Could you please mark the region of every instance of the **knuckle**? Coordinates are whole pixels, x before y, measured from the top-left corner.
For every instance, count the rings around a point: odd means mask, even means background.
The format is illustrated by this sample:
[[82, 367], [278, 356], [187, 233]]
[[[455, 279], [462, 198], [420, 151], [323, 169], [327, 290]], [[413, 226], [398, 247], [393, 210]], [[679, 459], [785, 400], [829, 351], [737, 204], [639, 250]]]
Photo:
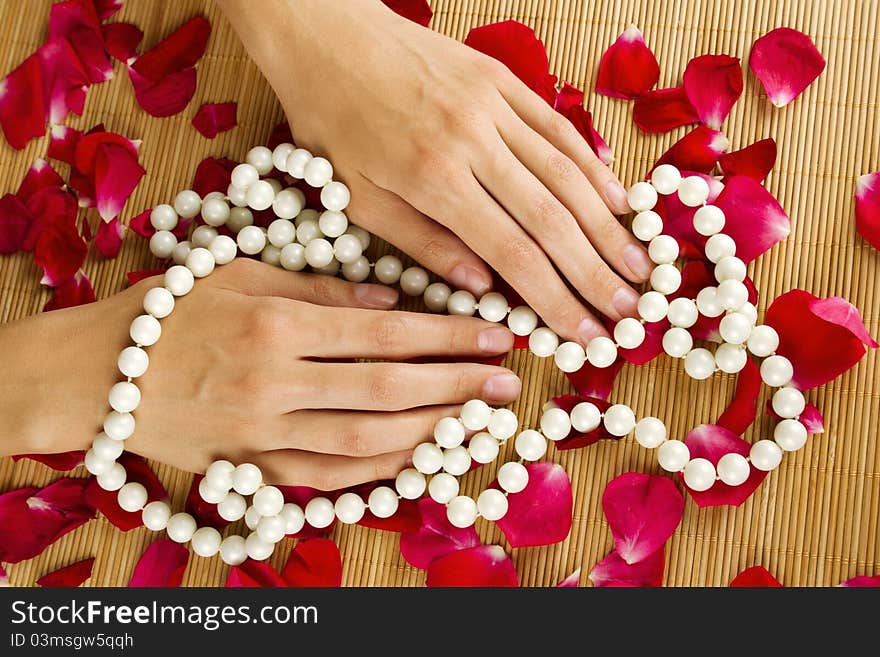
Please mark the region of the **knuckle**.
[[532, 215], [530, 221], [535, 230], [551, 234], [559, 231], [560, 227], [564, 226], [570, 215], [559, 202], [553, 197], [549, 195], [543, 195], [533, 204]]
[[281, 301], [274, 299], [263, 299], [251, 313], [248, 323], [248, 335], [257, 347], [269, 347], [281, 340], [288, 326], [288, 318]]
[[580, 173], [578, 167], [567, 157], [558, 151], [554, 151], [547, 157], [547, 175], [564, 183], [574, 182]]
[[367, 450], [366, 440], [364, 431], [362, 427], [353, 424], [340, 430], [337, 436], [341, 453], [350, 456], [362, 456], [366, 454]]
[[574, 128], [569, 120], [563, 115], [551, 110], [547, 114], [546, 128], [548, 135], [552, 138], [563, 140], [571, 137]]
[[413, 254], [413, 258], [419, 263], [423, 263], [430, 268], [432, 264], [442, 262], [448, 259], [450, 252], [449, 245], [437, 237], [425, 236], [419, 241], [419, 245]]
[[513, 280], [533, 270], [532, 269], [536, 253], [536, 246], [532, 240], [524, 235], [517, 235], [508, 241], [504, 249], [507, 259], [507, 268]]
[[403, 382], [403, 371], [400, 365], [394, 364], [389, 364], [380, 367], [369, 383], [369, 397], [372, 403], [380, 408], [393, 409], [397, 407], [399, 392], [402, 388]]
[[399, 315], [391, 315], [384, 317], [374, 321], [370, 331], [372, 343], [382, 352], [396, 352], [404, 345], [408, 330], [406, 321]]

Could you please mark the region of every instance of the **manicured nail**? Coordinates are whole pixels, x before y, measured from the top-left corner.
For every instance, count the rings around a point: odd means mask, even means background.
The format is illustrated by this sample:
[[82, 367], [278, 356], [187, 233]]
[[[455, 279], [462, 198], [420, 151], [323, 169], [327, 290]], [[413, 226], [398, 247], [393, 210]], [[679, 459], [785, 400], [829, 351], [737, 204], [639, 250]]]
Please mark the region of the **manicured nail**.
[[465, 265], [459, 265], [453, 269], [449, 276], [449, 282], [460, 288], [466, 289], [474, 293], [478, 297], [483, 295], [491, 289], [492, 281], [475, 268]]
[[483, 387], [483, 397], [488, 400], [497, 401], [510, 401], [514, 399], [518, 396], [521, 389], [521, 380], [514, 374], [508, 373], [493, 376], [487, 380]]
[[391, 288], [379, 285], [367, 284], [359, 284], [355, 286], [355, 294], [358, 299], [366, 305], [384, 309], [392, 307], [398, 302], [398, 292]]
[[615, 214], [627, 214], [630, 210], [626, 192], [622, 186], [618, 181], [614, 180], [606, 184], [605, 189], [606, 196], [612, 207], [611, 208]]
[[583, 345], [587, 345], [593, 338], [601, 336], [608, 336], [607, 332], [599, 322], [594, 319], [586, 318], [580, 324], [578, 328], [578, 335]]
[[629, 286], [625, 286], [618, 289], [614, 294], [612, 298], [612, 305], [619, 314], [624, 317], [637, 315], [637, 306], [639, 298], [639, 294]]
[[496, 354], [508, 351], [513, 347], [513, 334], [508, 329], [501, 327], [494, 327], [483, 330], [478, 336], [478, 348], [483, 352]]
[[647, 280], [653, 270], [654, 265], [645, 249], [635, 244], [629, 244], [624, 248], [623, 255], [624, 262], [634, 275], [643, 280]]

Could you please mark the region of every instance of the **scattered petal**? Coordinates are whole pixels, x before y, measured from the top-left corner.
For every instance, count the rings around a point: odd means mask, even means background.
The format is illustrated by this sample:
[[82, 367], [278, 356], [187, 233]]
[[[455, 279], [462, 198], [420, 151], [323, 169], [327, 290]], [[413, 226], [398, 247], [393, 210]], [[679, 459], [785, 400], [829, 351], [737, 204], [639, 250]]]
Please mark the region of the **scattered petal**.
[[765, 187], [751, 178], [744, 176], [733, 176], [726, 181], [723, 189], [714, 204], [724, 211], [726, 220], [723, 232], [727, 234], [735, 240], [737, 245], [737, 256], [747, 264], [788, 236], [790, 232], [790, 220], [785, 211]]
[[699, 122], [699, 117], [687, 96], [683, 87], [677, 87], [650, 91], [638, 97], [635, 101], [633, 108], [633, 119], [635, 123], [644, 133], [664, 133], [679, 127]]
[[841, 587], [880, 587], [880, 575], [873, 576], [856, 576], [840, 584]]
[[603, 163], [610, 164], [614, 158], [612, 150], [604, 139], [594, 127], [592, 116], [583, 106], [584, 93], [567, 82], [557, 94], [554, 104], [556, 111], [567, 117], [575, 128], [587, 142], [590, 147]]
[[754, 566], [744, 570], [731, 581], [730, 587], [750, 587], [748, 588], [762, 587], [781, 588], [782, 584], [762, 566]]
[[305, 540], [300, 540], [292, 550], [281, 576], [288, 586], [301, 587], [341, 587], [342, 575], [342, 562], [338, 547], [332, 540], [325, 538], [312, 538]]
[[561, 581], [557, 584], [557, 588], [577, 588], [579, 584], [581, 569], [579, 568], [570, 575]]
[[525, 464], [529, 477], [527, 487], [521, 492], [508, 495], [509, 508], [505, 516], [496, 523], [503, 532], [512, 548], [549, 545], [565, 540], [571, 530], [573, 501], [571, 482], [567, 473], [561, 465], [547, 462]]
[[[46, 312], [63, 308], [67, 308], [94, 302], [96, 299], [91, 282], [84, 272], [80, 269], [75, 275], [54, 289], [52, 298], [47, 302], [43, 309]], [[70, 452], [67, 454], [75, 454], [78, 452]], [[59, 468], [63, 470], [72, 468]]]
[[425, 496], [417, 502], [422, 520], [421, 525], [417, 531], [400, 534], [400, 552], [408, 563], [417, 568], [426, 569], [434, 559], [455, 551], [470, 548], [481, 544], [474, 527], [455, 528], [448, 520], [445, 506]]
[[136, 73], [152, 82], [161, 82], [178, 73], [195, 65], [204, 53], [211, 33], [211, 26], [204, 17], [196, 16], [185, 23], [172, 33], [138, 58], [131, 66]]
[[[690, 451], [691, 458], [705, 458], [715, 465], [723, 455], [732, 452], [748, 457], [751, 445], [736, 434], [722, 426], [703, 424], [690, 431], [684, 441]], [[731, 487], [718, 480], [709, 490], [700, 492], [685, 488], [700, 508], [721, 505], [738, 506], [748, 498], [766, 477], [767, 472], [751, 468], [751, 475], [742, 485]]]
[[0, 82], [0, 124], [9, 145], [18, 150], [23, 149], [32, 138], [42, 136], [45, 132], [45, 110], [47, 102], [43, 95], [43, 68], [40, 55], [35, 52]]
[[624, 359], [617, 359], [612, 365], [606, 368], [598, 368], [586, 361], [580, 370], [570, 373], [566, 373], [567, 378], [579, 395], [607, 400], [610, 395], [617, 377], [624, 364]]
[[788, 27], [781, 27], [773, 30], [756, 40], [752, 48], [749, 60], [750, 67], [763, 86], [771, 102], [777, 107], [782, 107], [788, 104], [807, 88], [823, 71], [826, 63], [824, 58], [808, 35]]
[[[813, 403], [807, 403], [804, 409], [797, 419], [804, 425], [807, 430], [808, 435], [812, 435], [819, 434], [824, 432], [824, 419], [818, 408]], [[768, 399], [765, 406], [767, 414], [777, 420], [784, 419], [776, 413], [772, 406], [772, 399]]]
[[150, 216], [152, 212], [152, 209], [148, 209], [129, 220], [128, 227], [134, 233], [145, 239], [150, 239], [155, 232], [155, 229], [150, 222]]
[[114, 144], [102, 144], [97, 148], [95, 175], [95, 187], [97, 207], [99, 214], [105, 222], [109, 222], [121, 212], [127, 200], [146, 172], [129, 150]]
[[222, 531], [222, 529], [230, 523], [219, 515], [216, 504], [209, 503], [203, 500], [199, 491], [199, 484], [204, 477], [203, 475], [195, 474], [185, 502], [185, 510], [195, 518], [198, 526], [209, 526]]
[[192, 124], [205, 138], [212, 139], [222, 132], [228, 131], [237, 126], [237, 120], [236, 116], [237, 102], [227, 102], [225, 103], [203, 104], [199, 109], [192, 120]]
[[15, 461], [25, 458], [39, 462], [54, 470], [61, 471], [68, 471], [77, 467], [83, 463], [85, 452], [80, 450], [54, 454], [30, 454], [16, 455], [11, 458]]
[[116, 133], [105, 131], [102, 126], [95, 126], [101, 128], [89, 132], [77, 141], [73, 166], [84, 175], [92, 177], [96, 174], [98, 163], [98, 153], [101, 147], [109, 145], [117, 146], [126, 151], [133, 159], [137, 159], [140, 142], [128, 138]]
[[396, 13], [414, 22], [427, 27], [431, 20], [433, 13], [427, 1], [425, 0], [381, 0], [384, 4]]
[[115, 258], [118, 254], [120, 250], [125, 230], [125, 226], [119, 220], [117, 216], [108, 221], [102, 221], [99, 226], [95, 238], [95, 243], [98, 250], [105, 258]]
[[589, 575], [590, 582], [596, 587], [662, 587], [665, 565], [665, 556], [664, 551], [662, 547], [650, 555], [639, 561], [632, 564], [627, 563], [617, 552], [612, 552], [592, 568]]
[[53, 286], [59, 286], [74, 276], [81, 267], [87, 254], [87, 246], [76, 227], [77, 206], [72, 195], [56, 187], [47, 187], [34, 193], [27, 202], [27, 207], [34, 219], [25, 245], [27, 249], [29, 240], [33, 245], [35, 263], [44, 269], [43, 283]]
[[36, 583], [43, 587], [77, 587], [87, 580], [91, 575], [95, 558], [91, 557], [61, 568], [47, 574], [38, 579]]
[[124, 0], [90, 0], [94, 7], [98, 18], [103, 21], [109, 18], [119, 11], [122, 8]]
[[285, 120], [277, 124], [273, 129], [267, 141], [267, 146], [269, 149], [273, 149], [282, 143], [295, 143], [288, 122]]
[[248, 559], [241, 564], [231, 568], [225, 586], [240, 588], [262, 588], [285, 587], [288, 585], [269, 563]]
[[47, 114], [45, 118], [52, 125], [58, 124], [64, 121], [70, 113], [81, 115], [84, 107], [86, 89], [90, 81], [75, 50], [65, 38], [54, 38], [40, 48], [37, 52], [43, 68], [43, 95], [47, 102]]
[[[422, 524], [422, 516], [416, 500], [399, 499], [397, 512], [389, 518], [379, 518], [366, 509], [363, 517], [357, 524], [363, 526], [390, 532], [405, 533], [418, 532]], [[367, 499], [370, 491], [376, 486], [372, 486], [368, 488], [364, 487], [363, 499]]]
[[85, 2], [81, 0], [69, 0], [53, 4], [50, 10], [49, 21], [49, 41], [62, 39], [67, 40], [73, 48], [83, 70], [87, 75], [86, 83], [100, 83], [112, 78], [112, 66], [105, 51], [101, 29], [95, 6], [92, 2]]
[[160, 538], [153, 542], [145, 551], [135, 566], [130, 582], [128, 587], [175, 587], [180, 586], [189, 558], [189, 551], [185, 546], [166, 538]]
[[747, 358], [745, 367], [738, 375], [733, 398], [730, 404], [719, 417], [715, 424], [724, 428], [738, 435], [742, 434], [754, 422], [757, 412], [757, 401], [762, 385], [760, 370], [753, 360]]
[[718, 160], [719, 165], [725, 177], [740, 176], [745, 176], [762, 183], [774, 166], [777, 154], [776, 142], [771, 138], [766, 138], [754, 143], [742, 149], [721, 155]]
[[104, 41], [106, 52], [115, 59], [124, 63], [137, 56], [137, 49], [143, 37], [143, 32], [136, 26], [129, 23], [118, 22], [101, 25], [101, 30]]
[[50, 139], [47, 154], [49, 158], [55, 159], [73, 165], [75, 161], [75, 153], [76, 147], [82, 135], [81, 131], [62, 125], [53, 125], [50, 130]]
[[655, 168], [662, 164], [671, 164], [679, 168], [707, 174], [713, 170], [718, 159], [729, 148], [729, 142], [724, 134], [701, 124], [669, 148], [657, 161], [654, 166]]
[[718, 130], [743, 91], [743, 79], [740, 59], [725, 55], [704, 55], [692, 59], [688, 64], [683, 75], [683, 88], [690, 102], [702, 122], [714, 129]]
[[426, 582], [427, 587], [515, 587], [519, 585], [517, 574], [513, 562], [499, 545], [482, 545], [462, 550], [455, 551], [433, 561], [428, 568]]
[[[118, 505], [117, 492], [104, 490], [99, 486], [96, 478], [92, 477], [84, 491], [84, 499], [93, 507], [102, 513], [110, 522], [123, 531], [127, 531], [143, 526], [140, 512], [131, 512], [125, 511]], [[148, 494], [148, 502], [168, 499], [168, 495], [164, 487], [143, 457], [129, 452], [125, 452], [116, 460], [125, 468], [128, 482], [138, 482], [145, 486]]]
[[[681, 254], [684, 258], [702, 260], [704, 256], [704, 245], [707, 237], [699, 235], [693, 227], [693, 218], [697, 208], [685, 206], [680, 200], [678, 195], [662, 195], [655, 209], [661, 215], [664, 225], [664, 233], [671, 235], [679, 242]], [[697, 175], [704, 179], [709, 186], [710, 192], [708, 199], [708, 203], [716, 203], [723, 186], [720, 182], [713, 177], [698, 172], [682, 171], [683, 176]]]
[[[634, 349], [630, 349], [618, 348], [618, 352], [621, 359], [620, 366], [623, 366], [623, 361], [636, 365], [641, 365], [651, 361], [659, 355], [663, 353], [662, 340], [664, 334], [671, 326], [667, 318], [657, 322], [644, 323], [645, 333], [645, 338], [641, 345]], [[617, 367], [617, 362], [612, 367]]]
[[0, 254], [4, 255], [18, 252], [22, 249], [31, 226], [33, 218], [25, 205], [13, 194], [6, 194], [0, 200]]
[[615, 98], [634, 99], [651, 89], [659, 81], [660, 70], [656, 58], [646, 44], [642, 32], [634, 25], [630, 25], [610, 47], [606, 50], [601, 59], [596, 84], [596, 91], [601, 94]]
[[208, 157], [201, 161], [196, 170], [193, 181], [192, 189], [203, 198], [208, 194], [215, 191], [225, 193], [231, 181], [231, 172], [238, 163], [226, 158], [214, 158]]
[[127, 69], [133, 86], [138, 104], [152, 116], [161, 118], [174, 115], [183, 111], [195, 93], [196, 81], [196, 69], [191, 67], [171, 74], [155, 82], [141, 75], [132, 68]]
[[876, 249], [880, 249], [880, 171], [863, 175], [858, 179], [855, 196], [855, 209], [856, 231]]

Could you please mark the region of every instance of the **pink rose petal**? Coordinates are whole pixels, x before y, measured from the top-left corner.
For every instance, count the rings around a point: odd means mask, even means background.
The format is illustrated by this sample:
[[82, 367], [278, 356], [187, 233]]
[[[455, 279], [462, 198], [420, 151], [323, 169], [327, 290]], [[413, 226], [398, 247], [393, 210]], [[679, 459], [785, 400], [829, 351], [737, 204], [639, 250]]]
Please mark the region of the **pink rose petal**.
[[0, 200], [0, 255], [12, 254], [21, 250], [33, 222], [33, 218], [25, 205], [13, 194], [5, 194]]
[[203, 104], [199, 109], [192, 120], [192, 124], [205, 138], [212, 139], [221, 133], [232, 129], [238, 125], [236, 116], [237, 102], [227, 102], [223, 103]]
[[737, 242], [737, 256], [747, 264], [788, 236], [790, 232], [790, 221], [788, 215], [767, 189], [753, 179], [743, 176], [733, 176], [726, 181], [724, 189], [713, 203], [725, 212], [726, 221], [723, 231]]
[[700, 125], [669, 148], [655, 163], [655, 168], [662, 164], [671, 164], [679, 168], [704, 173], [710, 173], [721, 155], [726, 152], [729, 142], [723, 134], [706, 126]]
[[145, 173], [143, 168], [129, 150], [114, 144], [103, 144], [98, 147], [96, 155], [95, 184], [96, 199], [98, 212], [104, 221], [108, 222], [120, 213], [127, 200]]
[[135, 92], [137, 103], [151, 115], [159, 118], [171, 116], [182, 112], [194, 95], [196, 84], [196, 69], [191, 67], [172, 73], [158, 81], [153, 81], [143, 76], [131, 67], [127, 70]]
[[231, 588], [259, 588], [286, 587], [287, 583], [275, 570], [272, 566], [264, 562], [248, 559], [238, 566], [233, 566], [230, 570], [225, 586]]
[[100, 83], [112, 78], [112, 66], [106, 54], [98, 17], [93, 3], [80, 0], [69, 0], [53, 4], [50, 10], [49, 21], [49, 40], [65, 39], [70, 42], [87, 76], [86, 82]]
[[745, 176], [762, 183], [774, 166], [777, 153], [776, 143], [771, 137], [754, 143], [742, 149], [721, 155], [718, 161], [720, 167], [725, 177], [740, 176]]
[[427, 1], [425, 0], [381, 0], [384, 4], [396, 13], [414, 22], [427, 27], [431, 20], [433, 13]]
[[84, 107], [85, 95], [89, 80], [77, 54], [69, 42], [63, 38], [54, 38], [40, 48], [37, 52], [43, 68], [43, 93], [48, 103], [46, 118], [51, 126], [66, 120], [70, 113], [81, 115]]
[[281, 576], [288, 586], [301, 587], [340, 587], [342, 580], [342, 562], [338, 547], [332, 540], [324, 538], [312, 538], [305, 540], [300, 540], [292, 550]]
[[208, 503], [203, 500], [199, 491], [199, 485], [204, 476], [199, 474], [195, 474], [188, 493], [185, 504], [185, 510], [195, 518], [198, 526], [209, 526], [221, 530], [230, 523], [219, 515], [216, 504]]
[[164, 39], [142, 55], [130, 67], [141, 76], [153, 82], [159, 82], [178, 72], [193, 67], [204, 54], [211, 31], [211, 26], [204, 17], [196, 16], [185, 23]]
[[[807, 403], [804, 409], [798, 417], [798, 421], [802, 423], [807, 430], [808, 435], [812, 435], [819, 434], [824, 432], [824, 419], [818, 408], [813, 403]], [[768, 399], [765, 406], [767, 414], [777, 420], [782, 420], [783, 418], [775, 412], [772, 406], [772, 399]]]
[[[97, 479], [93, 477], [84, 491], [84, 499], [93, 507], [101, 512], [110, 522], [123, 531], [128, 531], [142, 526], [141, 512], [127, 512], [118, 505], [117, 492], [104, 490], [97, 484]], [[168, 499], [168, 493], [144, 458], [130, 452], [125, 452], [116, 460], [125, 468], [128, 482], [138, 482], [145, 486], [148, 494], [148, 502]]]
[[557, 588], [577, 588], [579, 585], [581, 571], [580, 567], [570, 575], [561, 581], [557, 584]]
[[36, 583], [42, 587], [77, 587], [87, 580], [91, 575], [95, 558], [92, 557], [73, 563], [51, 572], [38, 579]]
[[767, 588], [765, 587], [776, 588], [781, 588], [782, 584], [762, 566], [754, 566], [744, 570], [731, 581], [730, 587]]
[[838, 586], [845, 587], [880, 587], [880, 575], [876, 575], [874, 576], [857, 576], [843, 582]]
[[[555, 446], [558, 451], [581, 448], [595, 443], [601, 440], [619, 440], [620, 438], [612, 435], [605, 430], [604, 425], [600, 424], [599, 428], [587, 433], [582, 433], [573, 429], [566, 438], [556, 442]], [[552, 398], [552, 402], [558, 407], [570, 413], [577, 404], [583, 402], [591, 402], [603, 412], [612, 405], [607, 400], [596, 397], [577, 395], [563, 395]]]
[[634, 99], [645, 93], [657, 83], [660, 73], [659, 65], [654, 55], [646, 45], [642, 32], [634, 25], [630, 25], [610, 47], [606, 50], [601, 59], [596, 84], [596, 91], [601, 94], [615, 98]]
[[509, 508], [504, 517], [496, 523], [503, 532], [511, 548], [550, 545], [564, 540], [571, 530], [573, 501], [571, 482], [565, 469], [558, 464], [547, 462], [525, 464], [530, 478], [525, 489], [518, 493], [513, 493], [508, 496]]
[[75, 275], [54, 289], [52, 298], [45, 305], [43, 309], [46, 312], [63, 308], [67, 308], [94, 302], [96, 299], [92, 285], [89, 279], [83, 271], [79, 270]]
[[644, 133], [664, 133], [678, 127], [696, 123], [700, 120], [698, 115], [682, 87], [655, 90], [647, 92], [636, 99], [633, 108], [633, 119], [635, 123]]
[[43, 95], [43, 68], [40, 55], [35, 52], [11, 72], [0, 83], [0, 124], [9, 145], [18, 150], [23, 149], [32, 138], [42, 136], [45, 132], [45, 124], [47, 100]]
[[856, 231], [876, 249], [880, 249], [880, 171], [860, 176], [857, 182], [855, 197], [855, 209]]
[[149, 545], [135, 566], [130, 582], [128, 587], [175, 587], [180, 586], [189, 558], [189, 551], [185, 546], [166, 538], [159, 538]]
[[519, 583], [513, 562], [499, 545], [483, 545], [449, 553], [433, 561], [427, 570], [426, 586], [431, 587], [517, 587]]
[[[717, 425], [703, 424], [690, 431], [684, 441], [690, 451], [691, 458], [705, 458], [715, 465], [723, 455], [732, 452], [748, 457], [751, 445], [730, 430]], [[700, 508], [721, 505], [738, 506], [748, 498], [766, 477], [767, 472], [751, 468], [751, 475], [742, 485], [731, 487], [718, 480], [709, 490], [698, 492], [686, 487], [687, 491]]]
[[826, 63], [824, 58], [808, 35], [788, 27], [781, 27], [773, 30], [758, 39], [753, 45], [749, 60], [750, 67], [763, 86], [771, 102], [777, 107], [782, 107], [788, 104], [807, 88], [824, 70]]
[[690, 102], [702, 122], [714, 129], [718, 130], [743, 91], [743, 79], [741, 65], [739, 59], [723, 55], [704, 55], [692, 59], [688, 64], [683, 75], [683, 87]]
[[639, 562], [660, 550], [681, 522], [684, 506], [684, 499], [672, 481], [666, 477], [629, 472], [619, 476], [607, 484], [602, 500], [603, 509], [614, 539], [616, 553], [629, 565]]
[[80, 450], [54, 454], [30, 454], [16, 455], [11, 458], [15, 461], [25, 458], [41, 463], [54, 470], [61, 471], [69, 471], [83, 464], [85, 452]]
[[470, 548], [480, 545], [480, 541], [473, 527], [457, 528], [449, 523], [445, 506], [427, 497], [419, 500], [418, 505], [422, 520], [421, 527], [415, 532], [402, 533], [400, 537], [400, 551], [405, 560], [416, 568], [427, 569], [433, 560], [454, 551]]
[[612, 552], [592, 568], [589, 574], [590, 582], [596, 587], [658, 587], [662, 586], [665, 567], [665, 557], [664, 550], [661, 546], [657, 551], [637, 562], [632, 564], [627, 563], [617, 552]]
[[119, 220], [117, 216], [108, 221], [101, 221], [95, 236], [95, 243], [98, 250], [105, 258], [115, 258], [119, 253], [125, 231], [125, 226]]
[[143, 32], [136, 26], [129, 23], [118, 22], [101, 25], [101, 30], [104, 41], [104, 46], [108, 54], [119, 61], [125, 63], [132, 58], [137, 56], [137, 49], [143, 37]]
[[751, 359], [747, 359], [745, 367], [738, 375], [734, 395], [730, 404], [714, 424], [725, 428], [740, 436], [753, 423], [757, 412], [757, 401], [762, 385], [759, 367]]
[[594, 127], [592, 116], [583, 106], [584, 93], [566, 82], [557, 94], [554, 104], [556, 111], [565, 116], [586, 141], [590, 147], [603, 163], [610, 164], [614, 159], [612, 150], [604, 139]]

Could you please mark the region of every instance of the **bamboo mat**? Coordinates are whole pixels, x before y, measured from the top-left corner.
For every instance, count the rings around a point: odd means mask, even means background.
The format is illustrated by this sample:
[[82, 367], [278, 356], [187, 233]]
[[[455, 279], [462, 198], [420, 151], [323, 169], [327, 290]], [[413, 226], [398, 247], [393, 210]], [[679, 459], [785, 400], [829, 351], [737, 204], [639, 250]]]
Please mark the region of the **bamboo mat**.
[[[853, 193], [857, 175], [880, 168], [880, 37], [877, 1], [804, 2], [759, 0], [595, 0], [434, 0], [433, 28], [462, 40], [472, 26], [513, 17], [533, 27], [547, 46], [553, 72], [581, 88], [592, 89], [600, 54], [631, 21], [641, 28], [662, 66], [661, 86], [674, 86], [689, 58], [702, 53], [725, 53], [746, 59], [753, 40], [776, 26], [789, 26], [809, 33], [829, 62], [824, 75], [787, 109], [773, 109], [752, 74], [725, 127], [734, 150], [768, 136], [777, 140], [780, 156], [767, 184], [792, 217], [792, 235], [749, 267], [760, 292], [759, 312], [777, 295], [797, 286], [820, 296], [842, 295], [860, 307], [870, 333], [880, 336], [880, 254], [854, 234]], [[824, 412], [827, 430], [785, 461], [740, 508], [699, 509], [689, 501], [681, 525], [667, 545], [667, 585], [725, 585], [746, 566], [764, 565], [787, 586], [833, 585], [854, 575], [880, 573], [880, 452], [877, 438], [880, 421], [880, 364], [876, 350], [841, 378], [806, 395]], [[84, 116], [69, 123], [84, 129], [98, 123], [144, 142], [141, 160], [148, 172], [122, 214], [127, 218], [189, 186], [197, 162], [209, 155], [242, 158], [249, 147], [263, 142], [282, 114], [273, 93], [249, 59], [229, 25], [209, 0], [129, 0], [114, 20], [132, 21], [143, 29], [148, 47], [197, 12], [208, 16], [214, 29], [207, 53], [199, 65], [197, 94], [185, 113], [159, 121], [137, 108], [125, 74], [117, 64], [117, 80], [91, 88]], [[611, 549], [611, 537], [601, 511], [601, 495], [607, 482], [624, 471], [658, 472], [652, 456], [629, 439], [551, 455], [569, 471], [575, 491], [574, 522], [569, 538], [554, 546], [511, 551], [523, 585], [553, 585], [580, 567], [582, 585], [590, 568]], [[717, 416], [731, 395], [733, 380], [692, 381], [668, 359], [662, 357], [647, 367], [623, 369], [612, 398], [667, 419], [674, 436]], [[37, 558], [8, 567], [13, 585], [29, 585], [50, 570], [90, 556], [97, 557], [90, 585], [125, 585], [137, 559], [155, 535], [144, 529], [121, 533], [101, 518], [71, 532]], [[424, 573], [408, 566], [399, 554], [397, 534], [347, 526], [333, 532], [343, 554], [345, 585], [423, 585]], [[615, 170], [628, 185], [642, 177], [655, 159], [688, 129], [647, 137], [632, 126], [630, 105], [590, 93], [586, 104], [616, 155]], [[44, 41], [49, 0], [0, 0], [0, 72], [8, 72]], [[0, 321], [10, 321], [40, 311], [48, 296], [29, 253], [0, 258]], [[506, 362], [524, 378], [524, 392], [513, 409], [533, 427], [545, 399], [569, 389], [562, 375], [546, 364], [517, 351]], [[86, 268], [100, 299], [122, 288], [126, 271], [153, 266], [145, 241], [129, 234], [117, 260], [90, 256]], [[238, 101], [239, 127], [209, 142], [188, 124], [201, 102]], [[46, 140], [37, 140], [20, 153], [0, 146], [0, 193], [14, 191], [30, 162], [46, 153]], [[38, 463], [0, 460], [0, 492], [26, 485], [42, 485], [60, 476]], [[183, 583], [194, 586], [223, 584], [228, 569], [217, 559], [192, 558]], [[156, 463], [157, 471], [180, 508], [192, 476]], [[493, 477], [493, 468], [483, 468], [467, 476], [468, 492], [476, 492]], [[751, 441], [768, 434], [772, 425], [763, 417], [745, 436]], [[504, 542], [501, 532], [485, 524], [477, 527], [485, 542]], [[278, 549], [272, 563], [282, 565], [288, 549]]]

